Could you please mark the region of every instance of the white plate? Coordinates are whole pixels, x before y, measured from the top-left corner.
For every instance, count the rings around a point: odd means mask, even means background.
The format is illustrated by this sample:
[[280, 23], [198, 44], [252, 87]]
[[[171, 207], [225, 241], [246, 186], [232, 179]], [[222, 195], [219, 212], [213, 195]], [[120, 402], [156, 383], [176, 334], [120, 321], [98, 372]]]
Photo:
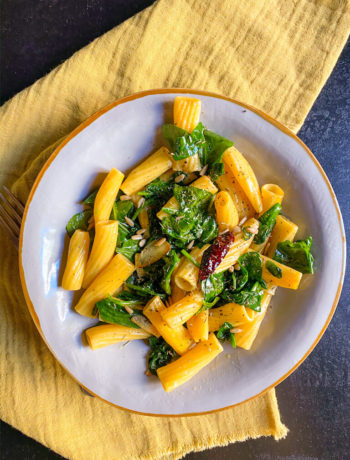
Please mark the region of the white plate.
[[[341, 289], [345, 265], [345, 238], [341, 215], [335, 196], [324, 172], [306, 146], [287, 129], [258, 110], [221, 96], [198, 91], [176, 90], [156, 90], [140, 93], [123, 99], [101, 110], [76, 129], [55, 151], [37, 178], [28, 201], [22, 226], [19, 258], [23, 289], [32, 317], [48, 346], [58, 360], [79, 383], [95, 395], [119, 407], [147, 414], [191, 414], [213, 411], [243, 402], [274, 386], [292, 372], [310, 352], [320, 338], [334, 313]], [[145, 358], [149, 348], [142, 342], [134, 342], [124, 346], [118, 344], [94, 352], [82, 342], [82, 332], [96, 321], [79, 316], [72, 309], [73, 295], [59, 287], [61, 258], [67, 241], [65, 226], [70, 217], [82, 208], [77, 202], [87, 195], [98, 174], [107, 172], [113, 167], [126, 171], [161, 144], [160, 128], [164, 121], [172, 121], [172, 105], [176, 94], [198, 95], [202, 101], [202, 121], [209, 128], [234, 141], [236, 146], [252, 164], [260, 183], [277, 183], [285, 189], [284, 213], [299, 225], [298, 239], [312, 234], [314, 241], [313, 251], [316, 259], [314, 276], [304, 276], [298, 292], [279, 288], [251, 351], [235, 350], [227, 346], [215, 361], [185, 385], [169, 394], [165, 393], [156, 377], [145, 377]]]

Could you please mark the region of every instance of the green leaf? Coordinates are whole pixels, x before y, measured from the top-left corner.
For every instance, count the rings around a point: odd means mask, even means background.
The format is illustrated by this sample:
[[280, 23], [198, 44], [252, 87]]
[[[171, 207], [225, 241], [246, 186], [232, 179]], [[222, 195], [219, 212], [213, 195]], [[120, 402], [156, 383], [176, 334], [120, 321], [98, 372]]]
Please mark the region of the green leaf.
[[131, 200], [127, 200], [125, 201], [118, 201], [116, 204], [116, 208], [117, 220], [121, 222], [125, 222], [125, 217], [131, 217], [134, 211], [134, 206], [132, 201]]
[[[165, 294], [161, 292], [157, 292], [157, 287], [152, 279], [142, 280], [136, 279], [135, 275], [131, 275], [133, 276], [129, 277], [125, 284], [127, 288], [143, 297], [149, 297], [158, 296], [164, 299]], [[157, 264], [152, 264], [155, 265]]]
[[262, 260], [260, 254], [252, 251], [253, 252], [248, 252], [240, 256], [238, 260], [241, 268], [245, 268], [248, 273], [249, 280], [257, 281], [261, 281], [262, 277]]
[[225, 271], [220, 273], [213, 273], [207, 278], [201, 282], [201, 289], [204, 295], [204, 301], [208, 303], [212, 302], [215, 298], [221, 294], [224, 288], [225, 284]]
[[112, 299], [111, 297], [99, 301], [96, 305], [97, 309], [99, 313], [100, 320], [108, 323], [117, 324], [128, 327], [139, 328], [136, 324], [131, 321], [132, 314], [131, 316], [126, 310]]
[[85, 198], [82, 202], [85, 205], [89, 205], [87, 206], [93, 207], [94, 202], [97, 194], [98, 192], [98, 188], [97, 188]]
[[92, 211], [91, 209], [87, 209], [83, 211], [74, 215], [69, 221], [66, 227], [66, 230], [70, 238], [74, 233], [77, 229], [79, 229], [85, 231], [87, 231], [89, 224], [89, 219], [90, 219], [92, 215]]
[[161, 282], [161, 285], [162, 289], [167, 293], [165, 294], [171, 295], [171, 288], [170, 284], [171, 276], [177, 265], [180, 260], [178, 256], [174, 250], [171, 250], [169, 254], [162, 259], [166, 262], [163, 268], [163, 274], [164, 272], [163, 278]]
[[260, 225], [257, 233], [254, 238], [254, 244], [263, 244], [267, 239], [270, 235], [276, 223], [276, 219], [280, 212], [282, 208], [280, 204], [276, 203], [267, 211], [259, 217]]
[[110, 216], [110, 220], [118, 220], [118, 209], [117, 204], [118, 203], [114, 202], [112, 208], [112, 210]]
[[168, 140], [170, 146], [173, 151], [174, 155], [174, 161], [182, 160], [197, 154], [201, 157], [204, 144], [206, 143], [205, 138], [203, 133], [204, 127], [202, 123], [199, 123], [194, 129], [191, 133], [181, 130], [173, 125], [163, 125], [163, 133], [164, 137]]
[[209, 130], [205, 129], [204, 134], [206, 142], [206, 157], [201, 159], [202, 165], [208, 164], [208, 172], [211, 177], [214, 181], [218, 179], [224, 172], [224, 167], [222, 159], [223, 155], [227, 148], [233, 146], [233, 142], [227, 139], [220, 135]]
[[218, 339], [224, 341], [226, 340], [230, 342], [232, 347], [236, 349], [236, 345], [235, 334], [230, 332], [230, 330], [234, 328], [232, 324], [228, 322], [224, 322], [217, 332], [216, 334]]
[[181, 212], [193, 211], [193, 213], [197, 211], [203, 211], [207, 209], [211, 199], [212, 194], [206, 190], [201, 189], [191, 185], [187, 186], [181, 186], [175, 183], [174, 190], [174, 195], [179, 205]]
[[110, 296], [108, 298], [112, 299], [115, 304], [123, 307], [125, 306], [129, 306], [131, 307], [139, 305], [143, 305], [146, 303], [145, 298], [134, 293], [127, 291], [123, 291], [118, 294], [118, 295], [114, 297]]
[[298, 271], [305, 274], [306, 273], [312, 274], [314, 271], [313, 267], [314, 259], [311, 253], [312, 241], [312, 237], [310, 236], [304, 240], [300, 240], [295, 242], [294, 243], [288, 240], [283, 242], [278, 243], [273, 259]]
[[176, 352], [166, 343], [162, 337], [157, 338], [153, 336], [149, 338], [149, 344], [151, 348], [148, 358], [148, 368], [151, 373], [155, 375], [158, 368], [164, 366], [170, 362], [177, 357]]
[[133, 258], [136, 252], [138, 252], [140, 249], [138, 240], [137, 240], [128, 239], [123, 241], [122, 246], [116, 248], [116, 252], [121, 254], [128, 258], [129, 260], [133, 261]]
[[266, 269], [275, 277], [280, 279], [281, 277], [282, 279], [282, 271], [277, 265], [270, 261], [267, 261], [265, 265]]

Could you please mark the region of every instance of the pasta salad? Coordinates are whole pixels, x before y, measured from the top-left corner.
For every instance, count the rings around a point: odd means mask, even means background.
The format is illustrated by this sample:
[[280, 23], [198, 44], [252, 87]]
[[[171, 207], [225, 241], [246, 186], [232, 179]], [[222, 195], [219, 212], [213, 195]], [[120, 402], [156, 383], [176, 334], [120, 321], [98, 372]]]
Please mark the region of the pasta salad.
[[303, 274], [313, 274], [312, 237], [294, 241], [298, 226], [282, 214], [283, 189], [276, 184], [259, 185], [253, 170], [243, 155], [234, 147], [233, 142], [207, 129], [200, 121], [201, 101], [195, 98], [177, 96], [174, 101], [174, 124], [164, 124], [162, 130], [167, 146], [161, 147], [126, 175], [116, 169], [110, 171], [99, 188], [82, 201], [84, 209], [69, 220], [66, 229], [70, 239], [67, 260], [61, 284], [65, 290], [85, 290], [74, 308], [81, 315], [99, 319], [99, 324], [84, 331], [89, 346], [94, 350], [120, 342], [146, 340], [150, 348], [147, 360], [146, 375], [157, 375], [166, 391], [171, 391], [189, 380], [223, 351], [222, 342], [227, 341], [234, 347], [250, 350], [277, 287], [297, 290]]

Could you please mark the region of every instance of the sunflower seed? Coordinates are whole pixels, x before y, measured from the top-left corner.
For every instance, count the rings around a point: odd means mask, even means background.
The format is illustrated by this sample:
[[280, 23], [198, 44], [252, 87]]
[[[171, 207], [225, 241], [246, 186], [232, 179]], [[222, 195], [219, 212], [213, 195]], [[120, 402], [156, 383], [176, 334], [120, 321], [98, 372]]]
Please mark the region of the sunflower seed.
[[247, 220], [247, 217], [243, 217], [239, 223], [240, 226], [244, 224], [243, 223]]
[[120, 198], [121, 201], [124, 201], [131, 200], [131, 197], [127, 195], [122, 195]]
[[208, 164], [204, 166], [200, 172], [199, 175], [202, 176], [206, 174], [208, 168]]
[[184, 175], [186, 174], [182, 174], [178, 176], [174, 179], [175, 184], [176, 183], [178, 183], [184, 180], [186, 176]]
[[134, 227], [135, 224], [134, 224], [133, 220], [126, 216], [125, 218], [125, 222], [131, 227]]
[[141, 235], [145, 233], [147, 229], [143, 228], [142, 228], [138, 230], [137, 229], [136, 235]]
[[166, 238], [162, 238], [158, 240], [154, 245], [154, 246], [158, 247], [162, 245], [162, 244], [166, 242]]
[[133, 240], [140, 240], [144, 237], [141, 235], [136, 235], [138, 234], [134, 235], [130, 238]]
[[145, 202], [145, 198], [143, 197], [141, 197], [138, 202], [137, 207], [138, 208], [140, 208]]
[[194, 240], [193, 240], [188, 244], [187, 249], [191, 249], [192, 248], [194, 244]]
[[142, 239], [139, 243], [139, 247], [144, 247], [146, 243], [146, 239]]

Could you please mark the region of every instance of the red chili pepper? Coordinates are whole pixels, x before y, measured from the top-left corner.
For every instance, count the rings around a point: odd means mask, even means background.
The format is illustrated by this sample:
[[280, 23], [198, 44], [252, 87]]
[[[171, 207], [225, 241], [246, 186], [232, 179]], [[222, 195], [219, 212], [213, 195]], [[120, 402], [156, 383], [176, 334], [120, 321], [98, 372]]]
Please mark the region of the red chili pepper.
[[231, 246], [234, 241], [234, 234], [228, 231], [220, 235], [216, 238], [212, 244], [203, 254], [201, 263], [199, 271], [199, 280], [201, 281], [207, 279], [216, 269], [220, 264], [228, 252]]

